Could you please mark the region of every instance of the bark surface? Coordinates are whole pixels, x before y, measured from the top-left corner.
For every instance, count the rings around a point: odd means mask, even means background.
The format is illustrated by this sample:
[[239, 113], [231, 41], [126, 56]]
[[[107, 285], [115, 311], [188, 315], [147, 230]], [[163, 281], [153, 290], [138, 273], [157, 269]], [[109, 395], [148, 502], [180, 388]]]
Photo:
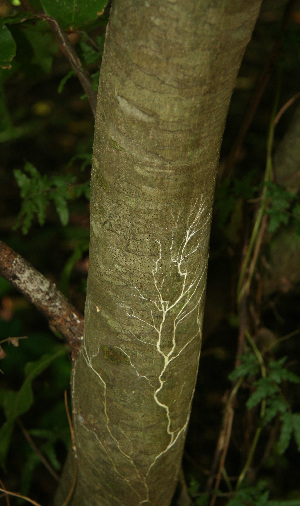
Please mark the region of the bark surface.
[[[220, 145], [230, 98], [242, 57], [258, 14], [260, 1], [208, 1], [115, 0], [108, 28], [99, 86], [92, 176], [90, 265], [85, 316], [85, 335], [73, 374], [73, 411], [78, 469], [75, 493], [71, 502], [72, 506], [169, 505], [174, 492], [188, 424], [199, 361], [211, 214]], [[71, 485], [73, 468], [71, 456], [56, 503], [61, 505]]]

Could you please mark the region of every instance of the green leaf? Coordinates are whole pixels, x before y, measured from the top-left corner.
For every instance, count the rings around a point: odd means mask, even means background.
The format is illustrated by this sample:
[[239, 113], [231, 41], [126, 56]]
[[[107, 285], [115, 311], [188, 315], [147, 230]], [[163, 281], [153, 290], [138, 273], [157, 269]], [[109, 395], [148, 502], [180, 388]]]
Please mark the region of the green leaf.
[[89, 241], [81, 241], [81, 244], [77, 245], [72, 254], [67, 261], [63, 269], [61, 277], [60, 285], [60, 289], [66, 296], [68, 293], [68, 287], [70, 279], [71, 274], [75, 265], [77, 261], [81, 259], [83, 255], [89, 248]]
[[210, 494], [206, 493], [201, 493], [201, 495], [195, 499], [195, 506], [208, 506], [209, 504], [209, 502]]
[[230, 178], [226, 178], [220, 187], [218, 187], [216, 191], [215, 202], [215, 207], [219, 214], [218, 218], [221, 226], [223, 226], [228, 220], [230, 215], [234, 210], [236, 198], [235, 197], [230, 186], [231, 182]]
[[79, 184], [74, 187], [73, 192], [74, 196], [77, 198], [83, 195], [84, 195], [87, 200], [91, 199], [90, 198], [90, 181], [86, 181], [85, 183]]
[[293, 210], [293, 216], [295, 220], [300, 222], [300, 204], [297, 203], [294, 207]]
[[298, 448], [298, 453], [300, 450], [300, 413], [294, 413], [293, 416], [293, 430], [296, 443]]
[[24, 169], [28, 174], [28, 175], [20, 170], [14, 170], [14, 175], [19, 186], [22, 199], [21, 209], [17, 219], [15, 228], [18, 228], [22, 224], [22, 231], [25, 235], [27, 233], [31, 225], [35, 215], [37, 215], [40, 225], [44, 224], [46, 215], [47, 203], [46, 193], [48, 190], [50, 185], [48, 179], [41, 176], [37, 169], [30, 163], [26, 162]]
[[25, 369], [25, 374], [26, 378], [21, 388], [17, 394], [15, 401], [14, 410], [14, 417], [16, 418], [29, 410], [33, 402], [32, 381], [39, 375], [55, 360], [66, 353], [64, 348], [56, 352], [57, 353], [43, 355], [40, 359], [34, 362], [30, 362], [26, 364]]
[[247, 408], [251, 409], [263, 400], [273, 395], [278, 392], [278, 388], [276, 384], [269, 378], [261, 378], [253, 383], [256, 389], [252, 395], [249, 398], [246, 404]]
[[23, 11], [22, 13], [18, 13], [13, 15], [7, 16], [6, 15], [3, 21], [4, 21], [5, 25], [9, 25], [18, 24], [25, 21], [26, 19], [31, 18], [32, 18], [32, 12], [25, 12]]
[[58, 93], [61, 93], [63, 90], [68, 80], [76, 75], [75, 71], [72, 69], [62, 78], [58, 86]]
[[[37, 169], [27, 161], [24, 167], [24, 172], [18, 169], [14, 171], [14, 175], [20, 188], [22, 200], [21, 209], [16, 222], [15, 229], [22, 225], [22, 232], [26, 235], [36, 215], [40, 225], [44, 225], [46, 218], [46, 212], [48, 206], [51, 200], [54, 204], [62, 225], [67, 225], [69, 218], [69, 212], [67, 203], [72, 197], [69, 186], [77, 181], [75, 177], [68, 175], [62, 176], [60, 175], [46, 176], [41, 175]], [[84, 182], [84, 186], [79, 185], [78, 194], [84, 193], [88, 188]], [[74, 197], [78, 196], [75, 191]]]
[[4, 69], [11, 69], [11, 63], [16, 54], [16, 43], [9, 30], [4, 24], [2, 19], [0, 16], [0, 67]]
[[293, 202], [297, 197], [296, 193], [287, 191], [285, 188], [280, 186], [275, 183], [271, 182], [266, 182], [266, 197], [269, 201], [269, 206], [265, 213], [269, 216], [269, 224], [268, 229], [270, 233], [274, 233], [281, 225], [285, 225], [289, 222], [290, 218], [289, 208]]
[[49, 461], [52, 467], [57, 471], [61, 470], [61, 465], [57, 457], [56, 451], [54, 446], [55, 440], [53, 440], [46, 444], [43, 448], [43, 452]]
[[24, 72], [31, 77], [43, 73], [48, 73], [51, 69], [54, 56], [57, 52], [58, 48], [58, 43], [46, 21], [35, 21], [34, 24], [30, 21], [17, 25], [11, 25], [11, 30], [17, 45], [16, 61], [22, 70]]
[[12, 291], [12, 285], [7, 281], [4, 278], [0, 277], [0, 298], [1, 298], [8, 293]]
[[276, 360], [271, 359], [269, 363], [269, 369], [270, 367], [269, 375], [272, 380], [279, 384], [280, 383], [284, 380], [289, 381], [293, 383], [300, 383], [300, 377], [294, 373], [283, 367], [283, 366], [286, 361], [287, 357], [284, 357], [279, 360], [274, 361]]
[[10, 421], [4, 423], [0, 429], [0, 463], [3, 469], [5, 467], [5, 463], [6, 457], [10, 444], [12, 434], [14, 426], [14, 420], [10, 420]]
[[271, 506], [299, 506], [300, 502], [300, 496], [299, 499], [293, 500], [284, 500], [280, 501], [272, 500], [268, 502], [268, 505]]
[[192, 497], [198, 493], [200, 488], [200, 485], [196, 478], [193, 475], [190, 480], [190, 481], [188, 489], [189, 493]]
[[13, 390], [4, 389], [1, 391], [0, 400], [1, 404], [3, 408], [5, 416], [7, 420], [15, 418], [14, 417], [14, 405], [17, 393], [17, 392]]
[[5, 465], [6, 456], [9, 448], [14, 426], [15, 419], [14, 418], [14, 405], [17, 394], [15, 391], [7, 389], [2, 389], [0, 392], [0, 404], [4, 411], [5, 416], [7, 420], [0, 428], [0, 464], [4, 469]]
[[285, 412], [281, 417], [282, 424], [281, 429], [281, 431], [277, 447], [278, 449], [279, 454], [283, 454], [286, 450], [289, 445], [293, 430], [293, 414], [289, 412]]
[[51, 69], [54, 55], [57, 53], [58, 48], [58, 44], [52, 33], [48, 28], [45, 22], [39, 22], [32, 26], [26, 28], [25, 34], [33, 49], [32, 64], [39, 66], [45, 73], [49, 73]]
[[52, 437], [53, 433], [54, 432], [48, 429], [31, 429], [28, 431], [31, 436], [44, 439], [48, 439]]
[[78, 160], [82, 160], [81, 169], [81, 171], [83, 171], [88, 167], [90, 168], [92, 165], [92, 154], [90, 153], [84, 153], [80, 154], [77, 154], [73, 156], [70, 160], [68, 164], [69, 168], [73, 163]]
[[57, 1], [49, 0], [41, 0], [42, 5], [46, 13], [54, 18], [59, 22], [63, 29], [74, 28], [98, 19], [102, 14], [109, 0], [55, 0]]
[[58, 193], [53, 192], [52, 198], [55, 204], [56, 210], [59, 216], [61, 222], [64, 226], [68, 224], [69, 218], [69, 212], [68, 207], [66, 201], [66, 197]]
[[271, 422], [274, 417], [279, 413], [284, 413], [288, 408], [288, 404], [285, 399], [280, 396], [273, 396], [269, 398], [268, 397], [267, 401], [264, 415], [262, 423], [263, 425], [264, 426]]
[[30, 454], [27, 458], [22, 468], [21, 484], [21, 488], [22, 494], [27, 495], [29, 494], [33, 474], [37, 466], [39, 466], [39, 465], [41, 461], [39, 456], [34, 453], [30, 453]]
[[249, 504], [249, 505], [262, 506], [269, 506], [269, 491], [264, 490], [266, 487], [265, 482], [259, 482], [257, 485], [249, 486], [239, 489], [232, 499], [230, 499], [226, 506], [241, 506]]
[[253, 353], [248, 353], [246, 354], [241, 356], [240, 359], [240, 364], [229, 376], [230, 381], [234, 381], [242, 377], [253, 376], [257, 375], [259, 371], [259, 364], [256, 357]]

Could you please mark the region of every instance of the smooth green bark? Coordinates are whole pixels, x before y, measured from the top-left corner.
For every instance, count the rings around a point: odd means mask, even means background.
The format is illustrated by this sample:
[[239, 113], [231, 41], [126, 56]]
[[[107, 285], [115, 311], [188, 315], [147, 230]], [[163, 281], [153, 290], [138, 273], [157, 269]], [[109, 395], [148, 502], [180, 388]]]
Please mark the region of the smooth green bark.
[[[85, 337], [73, 374], [73, 410], [78, 468], [77, 484], [71, 506], [168, 505], [173, 495], [181, 460], [199, 362], [211, 215], [220, 144], [230, 98], [244, 50], [250, 38], [261, 1], [206, 1], [116, 0], [113, 4], [103, 59], [99, 88], [92, 177], [90, 265], [85, 316]], [[56, 501], [61, 505], [70, 485], [73, 468], [69, 465]]]

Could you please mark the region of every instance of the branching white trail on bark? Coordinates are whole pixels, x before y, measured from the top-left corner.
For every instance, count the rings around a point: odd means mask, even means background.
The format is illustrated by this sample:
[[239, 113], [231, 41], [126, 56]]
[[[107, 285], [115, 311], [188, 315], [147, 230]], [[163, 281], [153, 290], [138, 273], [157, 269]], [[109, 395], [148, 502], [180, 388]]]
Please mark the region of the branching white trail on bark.
[[[194, 341], [201, 338], [202, 312], [200, 303], [205, 293], [207, 260], [202, 266], [199, 259], [207, 257], [207, 230], [210, 226], [211, 214], [207, 212], [207, 201], [202, 197], [192, 208], [188, 217], [186, 229], [182, 235], [181, 212], [175, 219], [172, 212], [173, 227], [170, 240], [157, 238], [157, 256], [151, 273], [153, 281], [151, 297], [136, 286], [132, 287], [139, 302], [138, 309], [123, 301], [122, 306], [126, 313], [126, 317], [140, 323], [142, 330], [137, 334], [129, 330], [131, 336], [143, 346], [152, 347], [156, 359], [161, 365], [160, 371], [154, 377], [145, 372], [143, 363], [139, 364], [136, 358], [131, 357], [123, 344], [113, 347], [116, 352], [121, 354], [128, 366], [132, 368], [137, 381], [146, 382], [148, 391], [152, 393], [154, 405], [164, 412], [167, 438], [167, 444], [154, 457], [150, 456], [147, 470], [141, 474], [135, 461], [133, 443], [129, 434], [119, 428], [122, 438], [115, 434], [110, 422], [108, 400], [108, 386], [103, 375], [96, 366], [97, 358], [100, 352], [100, 343], [97, 350], [91, 352], [84, 341], [82, 348], [82, 352], [87, 365], [97, 377], [103, 389], [103, 406], [108, 434], [124, 458], [130, 465], [131, 475], [126, 477], [126, 471], [116, 466], [109, 452], [95, 433], [95, 437], [106, 453], [115, 471], [137, 495], [139, 505], [149, 502], [149, 490], [147, 481], [152, 470], [158, 459], [168, 452], [177, 441], [186, 431], [190, 413], [190, 408], [180, 426], [176, 426], [176, 422], [172, 418], [171, 406], [163, 399], [169, 368], [171, 364], [185, 353]], [[187, 322], [192, 325], [193, 334], [186, 339], [186, 331], [184, 326]], [[172, 399], [172, 405], [180, 398], [184, 387], [184, 382], [176, 390], [177, 400]], [[147, 328], [147, 339], [143, 335], [143, 328]], [[148, 313], [148, 317], [141, 317], [141, 308], [144, 315]], [[138, 481], [140, 485], [138, 491], [135, 485]], [[192, 394], [189, 400], [189, 408], [192, 400]], [[96, 305], [95, 311], [100, 311]], [[124, 440], [128, 446], [126, 450]], [[91, 431], [89, 427], [84, 428]]]

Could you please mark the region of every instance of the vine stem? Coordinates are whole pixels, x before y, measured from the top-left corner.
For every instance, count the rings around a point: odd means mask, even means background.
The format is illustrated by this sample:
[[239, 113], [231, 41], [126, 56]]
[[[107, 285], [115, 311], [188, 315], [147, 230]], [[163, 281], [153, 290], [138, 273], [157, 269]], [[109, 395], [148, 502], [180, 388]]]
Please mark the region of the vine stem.
[[272, 74], [273, 69], [279, 56], [285, 32], [287, 29], [291, 20], [297, 4], [297, 0], [289, 0], [286, 6], [281, 23], [281, 30], [279, 36], [274, 42], [272, 50], [266, 63], [265, 63], [263, 72], [260, 78], [254, 95], [243, 120], [241, 127], [237, 136], [233, 143], [222, 172], [221, 175], [222, 178], [227, 177], [230, 175], [237, 160], [242, 146], [257, 109]]
[[[230, 393], [225, 406], [222, 424], [218, 440], [215, 454], [214, 461], [212, 468], [211, 477], [208, 482], [206, 492], [209, 493], [212, 488], [214, 473], [214, 468], [216, 468], [218, 460], [219, 462], [218, 471], [217, 471], [214, 488], [216, 490], [218, 490], [221, 479], [221, 475], [225, 473], [225, 467], [224, 467], [228, 449], [231, 436], [233, 422], [234, 416], [234, 410], [232, 406], [233, 401], [242, 383], [243, 379], [244, 378], [240, 378], [235, 384], [232, 389]], [[213, 495], [211, 499], [210, 506], [214, 506], [216, 499], [216, 495]]]
[[[248, 246], [242, 266], [237, 287], [237, 301], [239, 306], [244, 295], [248, 293], [251, 283], [259, 250], [256, 246], [258, 237], [261, 236], [260, 243], [262, 240], [262, 234], [260, 234], [261, 226], [265, 227], [263, 219], [268, 205], [267, 200], [267, 190], [266, 183], [271, 181], [272, 173], [272, 150], [274, 138], [275, 126], [275, 120], [278, 108], [280, 93], [280, 82], [279, 80], [277, 87], [273, 108], [271, 116], [267, 140], [266, 167], [265, 169], [264, 184], [260, 201], [261, 203], [256, 218]], [[245, 275], [250, 263], [251, 262], [251, 272], [248, 275], [245, 282]], [[254, 250], [256, 254], [252, 257], [253, 252]], [[250, 259], [254, 259], [252, 263]]]
[[[245, 464], [238, 478], [236, 486], [237, 491], [240, 487], [250, 466], [258, 443], [262, 429], [260, 426], [256, 430], [252, 444]], [[267, 373], [263, 358], [261, 354], [254, 341], [248, 332], [245, 332], [246, 337], [252, 349], [255, 354], [260, 366], [261, 371], [261, 375], [264, 379], [266, 377]], [[266, 401], [267, 400], [263, 399], [261, 405], [260, 413], [260, 417], [263, 418], [265, 411], [266, 405]]]

